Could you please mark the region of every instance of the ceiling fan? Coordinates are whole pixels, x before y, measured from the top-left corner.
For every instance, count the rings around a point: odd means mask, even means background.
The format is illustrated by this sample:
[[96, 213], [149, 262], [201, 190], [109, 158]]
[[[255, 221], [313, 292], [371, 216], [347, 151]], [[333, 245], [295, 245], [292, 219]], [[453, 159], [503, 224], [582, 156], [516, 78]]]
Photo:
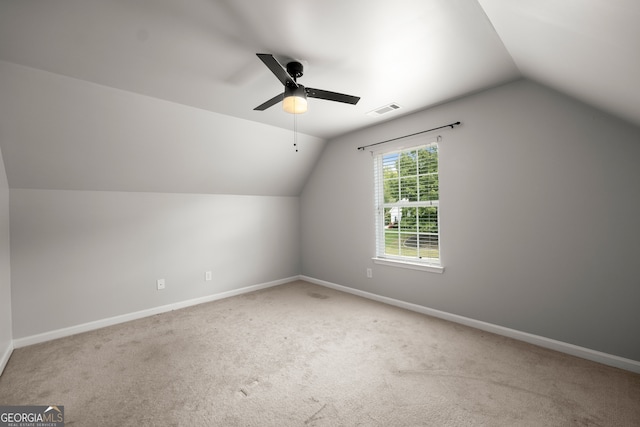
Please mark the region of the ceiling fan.
[[303, 113], [307, 111], [307, 97], [322, 99], [356, 105], [360, 99], [360, 97], [353, 96], [319, 89], [309, 88], [297, 83], [297, 79], [303, 75], [303, 65], [296, 61], [290, 62], [286, 65], [286, 69], [270, 54], [256, 54], [280, 81], [284, 86], [284, 92], [272, 98], [253, 109], [263, 111], [281, 101], [283, 101], [283, 107], [284, 111], [295, 114]]

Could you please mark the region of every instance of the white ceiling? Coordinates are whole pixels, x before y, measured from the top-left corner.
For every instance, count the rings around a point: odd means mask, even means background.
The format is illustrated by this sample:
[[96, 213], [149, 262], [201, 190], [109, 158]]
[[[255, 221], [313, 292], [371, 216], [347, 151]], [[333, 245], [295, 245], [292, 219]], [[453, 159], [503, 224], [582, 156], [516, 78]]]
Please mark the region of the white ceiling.
[[[0, 140], [11, 187], [25, 188], [106, 189], [140, 191], [219, 192], [296, 195], [322, 148], [323, 140], [523, 77], [533, 79], [640, 125], [640, 3], [636, 0], [275, 0], [34, 0], [26, 1], [0, 0], [0, 77], [4, 76], [5, 105], [0, 105]], [[357, 106], [311, 99], [308, 113], [296, 117], [298, 131], [312, 146], [293, 163], [286, 155], [275, 155], [254, 166], [256, 174], [280, 176], [267, 188], [258, 191], [213, 181], [242, 182], [251, 180], [233, 172], [245, 153], [290, 143], [295, 118], [275, 106], [261, 113], [252, 109], [283, 90], [279, 82], [254, 54], [271, 52], [284, 64], [293, 58], [305, 64], [305, 75], [298, 81], [308, 86], [362, 97]], [[186, 119], [172, 127], [171, 118], [185, 113], [186, 109], [209, 111], [213, 119], [193, 119], [204, 136], [191, 137], [193, 123]], [[131, 156], [132, 146], [140, 152], [159, 157], [170, 171], [139, 173], [144, 156]], [[73, 117], [93, 114], [110, 121], [116, 129], [85, 144], [96, 132], [95, 118], [79, 123]], [[146, 110], [129, 111], [129, 115], [157, 113], [156, 119], [128, 120], [119, 112], [134, 104]], [[365, 113], [392, 102], [403, 108], [376, 119]], [[209, 168], [197, 160], [215, 156], [223, 146], [227, 151], [227, 166], [220, 160]], [[153, 131], [140, 128], [160, 121], [167, 121]], [[64, 149], [63, 155], [48, 155], [57, 145]], [[174, 164], [179, 155], [186, 156], [179, 167]]]
[[291, 58], [305, 63], [305, 74], [299, 81], [306, 86], [361, 96], [358, 106], [311, 100], [308, 114], [298, 117], [299, 132], [325, 138], [372, 124], [375, 120], [364, 114], [391, 102], [401, 104], [404, 114], [517, 78], [518, 70], [477, 1], [473, 0], [320, 0], [186, 0], [84, 0], [18, 1], [2, 0], [0, 23], [0, 59], [80, 79], [241, 118], [290, 129], [294, 118], [276, 106], [262, 113], [252, 109], [282, 91], [282, 85], [257, 57], [255, 53], [272, 53], [284, 64]]

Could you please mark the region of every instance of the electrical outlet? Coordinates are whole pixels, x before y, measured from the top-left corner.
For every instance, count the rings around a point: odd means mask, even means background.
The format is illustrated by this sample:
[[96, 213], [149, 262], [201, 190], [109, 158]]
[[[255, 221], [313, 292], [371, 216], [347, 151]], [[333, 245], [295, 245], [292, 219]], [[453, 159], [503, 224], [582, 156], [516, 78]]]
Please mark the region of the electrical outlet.
[[207, 281], [211, 281], [212, 279], [212, 272], [210, 271], [206, 271], [205, 274], [205, 280]]
[[165, 279], [158, 279], [157, 282], [157, 290], [161, 290], [165, 289]]
[[372, 273], [372, 269], [371, 268], [367, 268], [366, 271], [367, 278], [371, 278], [373, 277]]

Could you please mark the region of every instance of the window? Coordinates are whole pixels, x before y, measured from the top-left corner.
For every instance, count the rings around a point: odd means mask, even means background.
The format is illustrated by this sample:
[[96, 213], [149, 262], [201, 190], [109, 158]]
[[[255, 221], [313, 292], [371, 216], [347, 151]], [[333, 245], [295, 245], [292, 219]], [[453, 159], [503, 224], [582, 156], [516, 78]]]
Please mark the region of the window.
[[431, 271], [442, 272], [440, 260], [439, 207], [438, 146], [436, 141], [425, 145], [377, 154], [375, 158], [376, 212], [376, 262], [396, 264]]

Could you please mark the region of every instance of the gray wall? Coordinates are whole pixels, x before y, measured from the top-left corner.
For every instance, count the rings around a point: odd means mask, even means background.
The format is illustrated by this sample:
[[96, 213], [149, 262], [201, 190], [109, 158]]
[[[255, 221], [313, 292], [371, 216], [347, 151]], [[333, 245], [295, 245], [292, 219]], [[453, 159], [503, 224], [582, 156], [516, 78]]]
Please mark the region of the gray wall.
[[[523, 80], [338, 138], [328, 144], [301, 195], [302, 274], [319, 279], [604, 352], [640, 361], [640, 277], [636, 269], [640, 255], [640, 129], [532, 82]], [[442, 257], [445, 271], [442, 275], [373, 264], [374, 246], [372, 158], [368, 152], [356, 151], [356, 147], [457, 121], [464, 123], [454, 130], [441, 130], [441, 231]], [[366, 279], [367, 267], [373, 268], [373, 279]]]
[[[250, 196], [11, 189], [11, 232], [13, 308], [13, 333], [15, 339], [146, 309], [299, 275], [299, 198]], [[155, 290], [158, 278], [166, 279], [166, 290]], [[213, 271], [213, 281], [205, 282], [204, 275], [207, 270]]]
[[[0, 362], [12, 343], [11, 296], [10, 251], [9, 214], [9, 192], [2, 153], [0, 151]], [[2, 366], [0, 366], [1, 373]]]

